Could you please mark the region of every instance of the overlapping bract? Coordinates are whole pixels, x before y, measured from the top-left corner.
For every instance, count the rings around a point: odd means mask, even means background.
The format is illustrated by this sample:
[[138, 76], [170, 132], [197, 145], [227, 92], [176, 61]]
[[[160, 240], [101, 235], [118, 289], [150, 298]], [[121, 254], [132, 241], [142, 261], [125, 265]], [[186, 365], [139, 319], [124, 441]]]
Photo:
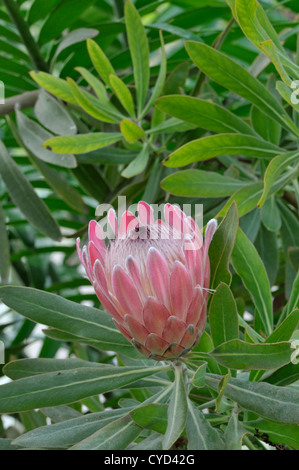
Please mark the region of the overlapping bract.
[[204, 244], [199, 228], [193, 219], [180, 210], [178, 206], [168, 204], [164, 206], [164, 220], [154, 220], [153, 208], [143, 201], [138, 203], [138, 218], [128, 211], [123, 214], [119, 228], [115, 212], [111, 209], [108, 214], [108, 221], [116, 238], [106, 247], [101, 227], [94, 220], [89, 223], [89, 243], [81, 250], [77, 239], [78, 253], [88, 276], [102, 305], [112, 316], [116, 325], [123, 334], [144, 355], [158, 360], [175, 359], [185, 354], [197, 344], [206, 323], [206, 306], [210, 275], [208, 248], [217, 225], [214, 219], [209, 222], [206, 229]]

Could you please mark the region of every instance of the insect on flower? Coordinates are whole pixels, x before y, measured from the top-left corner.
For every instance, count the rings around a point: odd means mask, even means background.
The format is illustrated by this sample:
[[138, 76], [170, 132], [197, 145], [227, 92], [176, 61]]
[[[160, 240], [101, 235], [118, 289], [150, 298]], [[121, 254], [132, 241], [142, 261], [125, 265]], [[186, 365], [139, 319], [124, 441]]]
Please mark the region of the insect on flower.
[[94, 220], [89, 223], [89, 242], [81, 251], [78, 238], [77, 245], [79, 257], [102, 305], [112, 316], [115, 324], [124, 336], [142, 353], [148, 357], [159, 360], [175, 359], [185, 354], [197, 344], [205, 327], [207, 300], [210, 276], [210, 267], [208, 253], [210, 243], [217, 226], [216, 220], [212, 219], [207, 225], [204, 243], [202, 235], [193, 218], [189, 217], [177, 206], [169, 204], [164, 205], [164, 220], [154, 220], [153, 208], [141, 200], [138, 205], [138, 218], [128, 211], [122, 215], [119, 230], [115, 212], [112, 208], [108, 213], [108, 221], [117, 238], [106, 247], [102, 230], [98, 223]]

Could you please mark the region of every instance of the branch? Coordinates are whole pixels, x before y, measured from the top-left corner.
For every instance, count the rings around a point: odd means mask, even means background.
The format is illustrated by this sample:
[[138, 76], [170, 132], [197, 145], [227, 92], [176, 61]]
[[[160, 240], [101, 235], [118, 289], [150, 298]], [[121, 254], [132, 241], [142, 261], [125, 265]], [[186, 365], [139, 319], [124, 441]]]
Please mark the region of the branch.
[[3, 0], [3, 3], [5, 6], [21, 37], [24, 44], [27, 49], [30, 56], [32, 62], [37, 70], [48, 72], [49, 68], [42, 55], [38, 45], [31, 34], [29, 27], [27, 23], [24, 19], [17, 3], [15, 0]]
[[16, 95], [5, 100], [5, 104], [0, 104], [0, 116], [3, 116], [14, 112], [15, 110], [15, 106], [17, 103], [20, 107], [20, 109], [29, 108], [29, 107], [33, 107], [38, 97], [39, 91], [40, 90], [35, 90], [33, 91], [27, 92], [17, 95]]

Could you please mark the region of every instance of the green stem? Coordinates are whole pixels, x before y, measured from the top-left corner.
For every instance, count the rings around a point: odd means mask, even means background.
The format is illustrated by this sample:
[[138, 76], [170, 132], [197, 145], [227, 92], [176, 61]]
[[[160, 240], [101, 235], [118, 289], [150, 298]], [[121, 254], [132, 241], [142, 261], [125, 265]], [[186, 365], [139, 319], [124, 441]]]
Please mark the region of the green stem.
[[7, 10], [21, 37], [24, 44], [27, 49], [30, 56], [31, 60], [34, 65], [39, 71], [43, 71], [48, 72], [49, 70], [48, 64], [45, 62], [40, 51], [39, 47], [32, 36], [29, 27], [27, 23], [24, 19], [20, 10], [19, 6], [15, 0], [3, 0], [3, 4], [4, 4]]

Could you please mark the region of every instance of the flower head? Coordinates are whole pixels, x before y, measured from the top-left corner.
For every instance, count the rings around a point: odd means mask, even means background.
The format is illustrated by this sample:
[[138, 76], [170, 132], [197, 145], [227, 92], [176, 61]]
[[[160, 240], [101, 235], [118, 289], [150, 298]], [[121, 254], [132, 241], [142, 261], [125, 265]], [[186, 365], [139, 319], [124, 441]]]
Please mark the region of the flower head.
[[210, 276], [210, 267], [208, 255], [208, 248], [218, 223], [213, 218], [207, 225], [204, 242], [200, 231], [196, 223], [176, 206], [169, 204], [164, 205], [164, 220], [154, 220], [152, 207], [143, 201], [138, 203], [138, 218], [128, 211], [123, 214], [119, 229], [115, 212], [111, 209], [108, 214], [108, 221], [116, 236], [115, 240], [106, 246], [101, 228], [94, 219], [89, 225], [89, 242], [81, 251], [78, 238], [77, 243], [78, 253], [87, 274], [103, 307], [111, 314], [116, 325], [126, 338], [144, 355], [158, 360], [167, 359], [175, 359], [185, 354], [197, 344], [206, 325], [206, 307]]

